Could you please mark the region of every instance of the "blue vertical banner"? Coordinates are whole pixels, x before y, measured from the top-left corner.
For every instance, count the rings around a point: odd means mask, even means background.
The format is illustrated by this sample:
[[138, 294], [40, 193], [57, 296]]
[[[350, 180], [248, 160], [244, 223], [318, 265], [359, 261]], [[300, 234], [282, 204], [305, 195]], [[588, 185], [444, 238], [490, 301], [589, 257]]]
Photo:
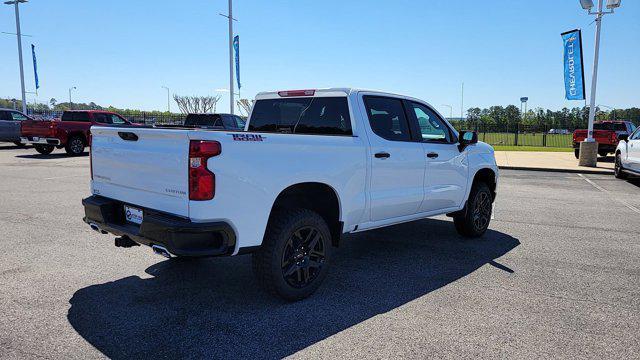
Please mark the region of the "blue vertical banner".
[[242, 88], [241, 87], [240, 80], [240, 74], [239, 53], [239, 37], [240, 36], [236, 35], [233, 40], [233, 46], [235, 53], [236, 76], [236, 77], [238, 89]]
[[31, 44], [32, 52], [33, 64], [35, 80], [35, 86], [36, 90], [39, 89], [39, 82], [37, 70], [37, 63], [36, 59], [35, 48], [34, 44]]
[[568, 100], [584, 100], [585, 98], [583, 58], [582, 51], [581, 30], [575, 29], [561, 34], [564, 46], [564, 70], [565, 98]]

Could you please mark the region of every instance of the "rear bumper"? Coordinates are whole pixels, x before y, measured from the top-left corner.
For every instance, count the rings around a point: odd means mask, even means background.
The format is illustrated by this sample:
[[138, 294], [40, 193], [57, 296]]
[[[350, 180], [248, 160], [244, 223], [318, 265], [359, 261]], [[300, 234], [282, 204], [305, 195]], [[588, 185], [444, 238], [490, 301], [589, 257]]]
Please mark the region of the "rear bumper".
[[194, 223], [188, 219], [140, 207], [143, 211], [143, 222], [139, 225], [126, 222], [124, 216], [124, 203], [115, 200], [95, 195], [81, 200], [85, 210], [84, 221], [100, 229], [118, 236], [126, 236], [140, 244], [149, 246], [160, 245], [166, 248], [171, 254], [179, 256], [191, 256], [196, 257], [209, 256], [232, 255], [235, 248], [236, 238], [234, 230], [227, 222]]
[[60, 140], [56, 138], [52, 138], [34, 137], [29, 136], [27, 137], [22, 137], [21, 136], [20, 141], [25, 144], [29, 143], [32, 144], [41, 144], [58, 146], [61, 144]]
[[[598, 143], [598, 150], [601, 151], [606, 150], [610, 152], [615, 152], [616, 148], [617, 148], [617, 144], [610, 144]], [[579, 149], [580, 147], [580, 142], [574, 142], [573, 144], [573, 148], [575, 149]]]

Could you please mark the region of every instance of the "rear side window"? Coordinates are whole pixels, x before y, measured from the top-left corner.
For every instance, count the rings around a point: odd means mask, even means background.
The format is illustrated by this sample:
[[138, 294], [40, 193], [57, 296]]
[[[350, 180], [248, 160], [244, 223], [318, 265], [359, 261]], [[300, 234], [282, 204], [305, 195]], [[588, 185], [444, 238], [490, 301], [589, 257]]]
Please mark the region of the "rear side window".
[[12, 118], [9, 112], [8, 111], [4, 111], [0, 110], [0, 120], [12, 120]]
[[291, 98], [258, 100], [254, 106], [249, 124], [249, 130], [253, 131], [304, 134], [337, 135], [352, 136], [352, 131], [348, 105], [346, 97], [306, 97], [304, 98]]
[[86, 112], [64, 112], [61, 120], [64, 121], [88, 122], [90, 122], [91, 121], [88, 113]]
[[409, 125], [405, 113], [403, 103], [401, 99], [373, 96], [365, 96], [364, 99], [368, 117], [371, 127], [375, 134], [387, 140], [394, 141], [411, 141], [411, 135], [409, 131]]

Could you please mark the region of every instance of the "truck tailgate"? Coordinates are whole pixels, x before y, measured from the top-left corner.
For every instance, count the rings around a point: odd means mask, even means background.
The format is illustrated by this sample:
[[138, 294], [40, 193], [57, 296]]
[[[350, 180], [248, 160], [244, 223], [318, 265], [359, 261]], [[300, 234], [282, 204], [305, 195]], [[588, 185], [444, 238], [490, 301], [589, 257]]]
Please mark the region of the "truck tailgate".
[[188, 167], [189, 145], [188, 131], [173, 129], [169, 130], [129, 127], [95, 127], [91, 127], [92, 137], [91, 155], [93, 178], [92, 185], [93, 193], [134, 205], [188, 217], [189, 213], [188, 182]]
[[57, 125], [55, 121], [49, 121], [31, 120], [27, 120], [22, 122], [22, 136], [29, 137], [48, 137], [52, 136], [55, 132], [54, 127]]

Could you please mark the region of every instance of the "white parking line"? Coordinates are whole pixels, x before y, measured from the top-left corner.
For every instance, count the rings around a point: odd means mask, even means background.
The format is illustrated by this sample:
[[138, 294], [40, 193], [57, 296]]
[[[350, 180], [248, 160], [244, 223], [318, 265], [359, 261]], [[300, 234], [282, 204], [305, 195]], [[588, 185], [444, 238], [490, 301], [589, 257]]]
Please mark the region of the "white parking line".
[[64, 176], [54, 177], [44, 178], [44, 180], [49, 180], [62, 179], [67, 178], [80, 177], [85, 175], [67, 175], [69, 176]]
[[586, 177], [582, 174], [576, 174], [580, 177], [593, 186], [597, 189], [609, 195], [614, 200], [625, 206], [631, 210], [639, 214], [640, 214], [640, 209], [637, 208], [631, 205], [626, 202], [615, 197], [612, 193], [605, 189]]

